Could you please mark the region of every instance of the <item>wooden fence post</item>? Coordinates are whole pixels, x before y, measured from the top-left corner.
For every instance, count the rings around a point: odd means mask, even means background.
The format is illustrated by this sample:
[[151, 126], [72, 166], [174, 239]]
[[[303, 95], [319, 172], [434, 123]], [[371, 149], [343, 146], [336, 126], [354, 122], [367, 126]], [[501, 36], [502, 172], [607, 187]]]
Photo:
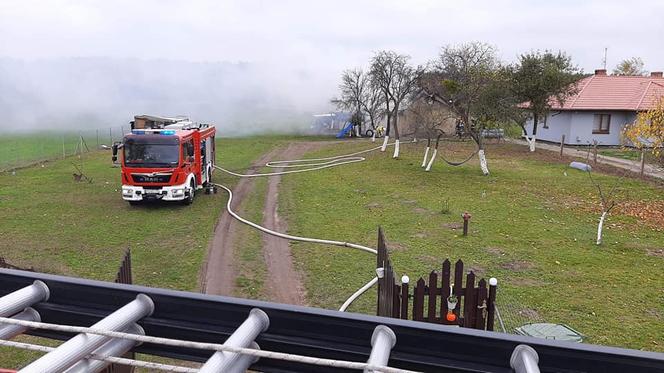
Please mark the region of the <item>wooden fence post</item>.
[[412, 319], [415, 321], [424, 321], [424, 301], [425, 289], [426, 285], [424, 280], [420, 277], [417, 282], [414, 290], [413, 305], [413, 314]]
[[[401, 288], [401, 309], [400, 313], [401, 319], [408, 319], [409, 297], [409, 282], [407, 281], [402, 281]], [[408, 280], [407, 276], [405, 279]]]
[[448, 312], [447, 298], [449, 297], [450, 293], [450, 262], [448, 258], [442, 263], [441, 282], [441, 295], [440, 314], [442, 323], [447, 323], [446, 316]]
[[475, 311], [477, 306], [475, 294], [475, 275], [473, 271], [470, 271], [466, 277], [465, 291], [464, 298], [464, 320], [463, 327], [475, 328], [475, 319], [476, 313]]
[[437, 273], [434, 271], [432, 271], [429, 276], [428, 290], [428, 306], [427, 321], [431, 323], [436, 322], [436, 304], [438, 291], [437, 282]]
[[642, 148], [641, 150], [640, 161], [640, 177], [642, 178], [644, 177], [645, 165], [645, 149]]
[[481, 279], [478, 283], [477, 293], [476, 300], [476, 307], [475, 325], [472, 326], [477, 329], [484, 330], [486, 325], [486, 321], [488, 312], [487, 305], [487, 285], [485, 280]]
[[497, 285], [497, 281], [495, 278], [491, 278], [489, 284], [489, 294], [487, 304], [487, 312], [488, 310], [487, 319], [487, 325], [486, 330], [490, 331], [494, 331], [494, 324], [495, 306]]
[[564, 152], [565, 134], [562, 134], [562, 136], [560, 146], [560, 156], [562, 159]]

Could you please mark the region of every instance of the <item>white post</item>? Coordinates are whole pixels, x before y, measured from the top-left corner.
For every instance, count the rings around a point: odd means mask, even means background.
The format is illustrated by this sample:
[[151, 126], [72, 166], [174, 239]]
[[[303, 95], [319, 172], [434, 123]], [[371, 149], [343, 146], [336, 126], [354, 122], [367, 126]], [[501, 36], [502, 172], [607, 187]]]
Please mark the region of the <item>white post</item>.
[[[22, 373], [63, 372], [112, 339], [106, 336], [82, 333], [73, 337], [54, 350], [28, 365], [18, 372]], [[139, 294], [136, 299], [94, 324], [91, 328], [98, 329], [118, 331], [125, 330], [134, 323], [142, 318], [151, 315], [154, 309], [154, 303], [149, 297], [143, 294]]]
[[427, 172], [429, 172], [432, 166], [437, 155], [437, 149], [434, 149], [434, 151], [430, 160], [425, 170]]
[[603, 224], [605, 220], [607, 213], [608, 212], [604, 211], [601, 216], [599, 221], [597, 233], [597, 239], [596, 243], [597, 245], [601, 245], [602, 241], [602, 236]]
[[480, 162], [480, 166], [484, 175], [486, 176], [489, 175], [489, 171], [487, 162], [485, 154], [484, 149], [480, 149], [478, 152], [478, 154]]
[[[389, 327], [382, 325], [378, 325], [374, 330], [371, 341], [372, 349], [367, 363], [376, 366], [386, 366], [388, 363], [391, 351], [396, 343], [396, 335]], [[372, 373], [377, 371], [365, 369], [365, 373]]]
[[[120, 357], [139, 343], [129, 339], [113, 338], [92, 353], [97, 357]], [[102, 360], [97, 360], [93, 358], [89, 358], [80, 361], [70, 368], [65, 371], [65, 373], [79, 373], [100, 372], [111, 364], [110, 363]], [[135, 323], [123, 332], [140, 335], [145, 335], [144, 329]]]
[[526, 138], [528, 142], [530, 151], [533, 152], [535, 152], [536, 148], [536, 135], [534, 135], [529, 139], [527, 136]]
[[427, 146], [425, 152], [423, 160], [421, 167], [424, 168], [427, 164], [428, 155], [431, 147]]
[[[7, 325], [0, 328], [0, 339], [4, 340], [8, 340], [18, 335], [22, 334], [29, 329], [28, 327], [19, 325]], [[40, 322], [41, 320], [39, 313], [31, 307], [28, 307], [22, 312], [12, 317], [12, 319]]]
[[400, 147], [399, 146], [400, 144], [400, 140], [398, 139], [396, 139], [395, 144], [395, 149], [393, 154], [393, 158], [398, 158], [399, 156]]
[[381, 147], [381, 152], [385, 152], [389, 140], [389, 136], [385, 134], [383, 143]]
[[22, 311], [26, 308], [40, 302], [48, 300], [50, 292], [46, 284], [42, 281], [36, 280], [33, 284], [15, 291], [0, 298], [0, 317], [9, 317], [17, 313]]
[[376, 138], [376, 134], [377, 130], [375, 128], [372, 132], [372, 135], [371, 142], [375, 142]]
[[[249, 347], [258, 335], [269, 327], [269, 319], [266, 313], [259, 309], [255, 308], [250, 311], [250, 313], [248, 317], [233, 333], [223, 344], [235, 347]], [[237, 353], [223, 352], [220, 351], [213, 354], [199, 371], [201, 373], [217, 373], [241, 371], [236, 366], [246, 364], [245, 371], [252, 362], [252, 359], [247, 360], [247, 357]]]

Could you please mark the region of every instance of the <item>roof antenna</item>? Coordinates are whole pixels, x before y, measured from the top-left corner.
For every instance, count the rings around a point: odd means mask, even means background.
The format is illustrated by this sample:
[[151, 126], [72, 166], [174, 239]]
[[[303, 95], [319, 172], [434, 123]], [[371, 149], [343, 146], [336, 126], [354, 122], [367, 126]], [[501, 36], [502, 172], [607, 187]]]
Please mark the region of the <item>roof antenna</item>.
[[605, 47], [604, 50], [603, 65], [603, 69], [606, 70], [607, 68], [607, 55], [608, 47]]

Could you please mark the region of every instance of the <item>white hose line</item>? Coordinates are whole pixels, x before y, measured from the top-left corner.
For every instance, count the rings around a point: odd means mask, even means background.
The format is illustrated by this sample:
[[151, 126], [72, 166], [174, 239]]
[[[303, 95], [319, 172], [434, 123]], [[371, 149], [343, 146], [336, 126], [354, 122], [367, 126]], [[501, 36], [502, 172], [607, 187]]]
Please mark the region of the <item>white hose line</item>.
[[[363, 370], [364, 369], [373, 370], [386, 373], [414, 373], [416, 372], [385, 366], [375, 366], [367, 363], [321, 358], [278, 352], [239, 347], [215, 343], [198, 342], [166, 338], [100, 329], [93, 328], [28, 321], [3, 317], [0, 317], [0, 324], [21, 325], [29, 328], [36, 329], [53, 330], [63, 332], [101, 335], [113, 338], [121, 338], [146, 343], [158, 344], [183, 348], [188, 348], [218, 351], [242, 354], [253, 356], [261, 358], [281, 360], [313, 365], [349, 369]], [[0, 346], [4, 341], [0, 341]]]
[[356, 291], [353, 295], [347, 299], [339, 309], [339, 311], [344, 312], [345, 312], [348, 307], [360, 296], [378, 282], [378, 277], [374, 277], [373, 279], [366, 284], [361, 288]]
[[372, 248], [356, 244], [346, 242], [322, 239], [310, 238], [298, 236], [295, 236], [275, 231], [262, 226], [243, 218], [233, 211], [231, 207], [233, 196], [231, 189], [221, 184], [213, 184], [224, 189], [229, 195], [229, 197], [226, 206], [227, 210], [232, 217], [243, 223], [259, 230], [265, 233], [275, 236], [290, 240], [330, 245], [353, 248], [371, 253], [376, 255], [378, 251]]
[[[117, 364], [141, 368], [170, 372], [191, 373], [195, 373], [199, 371], [198, 369], [150, 362], [139, 360], [117, 357], [109, 357], [93, 354], [88, 355], [89, 359], [104, 361], [110, 364]], [[44, 346], [40, 345], [13, 341], [0, 340], [0, 346], [3, 346], [47, 353], [51, 352], [57, 348], [54, 347]]]

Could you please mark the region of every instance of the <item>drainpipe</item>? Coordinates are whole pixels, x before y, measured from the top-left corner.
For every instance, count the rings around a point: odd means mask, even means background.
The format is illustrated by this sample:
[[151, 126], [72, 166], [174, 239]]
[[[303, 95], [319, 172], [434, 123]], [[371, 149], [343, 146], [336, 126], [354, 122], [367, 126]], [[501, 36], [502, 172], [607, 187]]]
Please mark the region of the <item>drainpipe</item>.
[[[83, 359], [88, 355], [100, 347], [111, 339], [110, 337], [92, 334], [81, 333], [68, 340], [57, 348], [19, 371], [21, 373], [41, 373], [45, 372], [54, 373], [59, 373], [64, 371]], [[154, 303], [149, 297], [143, 294], [139, 294], [136, 299], [91, 326], [90, 328], [113, 331], [119, 331], [127, 329], [130, 325], [147, 316], [151, 315], [154, 310]]]
[[[224, 345], [235, 347], [250, 347], [258, 335], [269, 327], [269, 318], [266, 313], [259, 309], [253, 308], [247, 318], [233, 333], [224, 343]], [[226, 373], [243, 372], [256, 360], [251, 356], [234, 353], [218, 351], [211, 356], [198, 372], [203, 373]]]
[[[118, 338], [113, 338], [92, 353], [97, 357], [120, 357], [140, 343], [133, 340]], [[90, 358], [80, 361], [70, 368], [65, 371], [65, 373], [88, 373], [99, 372], [108, 367], [111, 363], [104, 361]], [[144, 329], [137, 324], [133, 324], [123, 332], [140, 335], [145, 335]]]
[[[18, 325], [7, 325], [0, 328], [0, 340], [7, 340], [11, 339], [16, 336], [22, 334], [30, 328], [24, 326]], [[22, 312], [12, 317], [12, 319], [30, 321], [40, 322], [41, 320], [39, 313], [31, 307], [28, 307]]]
[[[389, 327], [382, 325], [378, 325], [374, 330], [371, 341], [372, 347], [371, 353], [367, 363], [371, 365], [380, 366], [387, 366], [392, 348], [393, 348], [396, 343], [396, 335]], [[365, 373], [373, 373], [373, 370], [365, 370]]]
[[20, 289], [4, 296], [0, 298], [0, 317], [8, 317], [22, 311], [26, 308], [40, 302], [45, 301], [49, 298], [49, 290], [46, 284], [42, 281], [36, 280], [33, 284]]

